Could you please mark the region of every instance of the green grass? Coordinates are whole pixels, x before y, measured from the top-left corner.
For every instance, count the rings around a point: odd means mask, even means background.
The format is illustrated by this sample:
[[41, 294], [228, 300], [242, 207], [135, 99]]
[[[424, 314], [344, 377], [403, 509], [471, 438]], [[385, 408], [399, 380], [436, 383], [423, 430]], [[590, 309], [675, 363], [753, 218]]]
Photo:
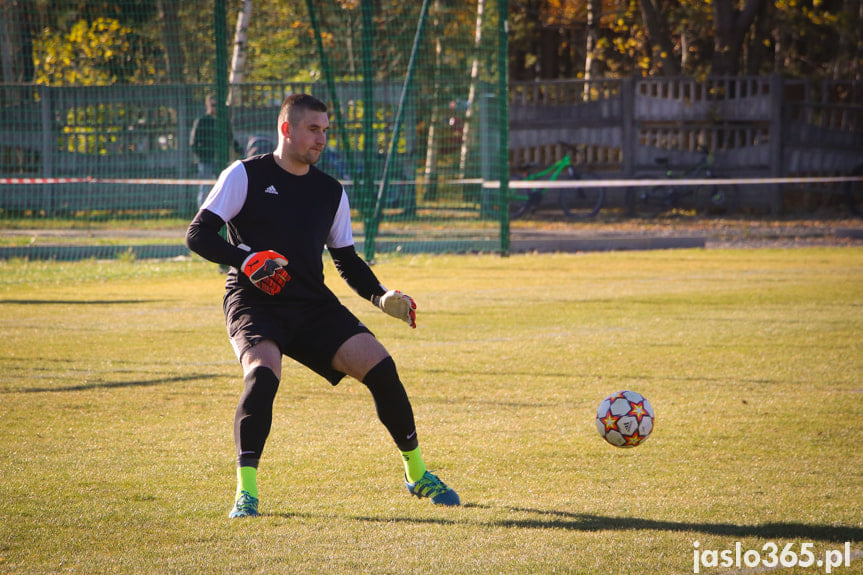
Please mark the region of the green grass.
[[[362, 384], [347, 380], [336, 388], [286, 360], [273, 429], [260, 471], [261, 519], [228, 521], [235, 484], [232, 424], [241, 375], [226, 338], [221, 311], [222, 277], [212, 264], [194, 261], [0, 262], [0, 573], [692, 573], [694, 549], [762, 549], [763, 545], [813, 542], [817, 558], [850, 540], [854, 561], [834, 573], [863, 573], [863, 340], [863, 249], [787, 250], [703, 250], [514, 256], [386, 256], [374, 269], [386, 285], [411, 293], [419, 304], [417, 331], [385, 316], [349, 292], [328, 263], [330, 285], [393, 352], [414, 406], [427, 463], [462, 496], [463, 508], [442, 510], [408, 496], [401, 481], [399, 460]], [[606, 394], [629, 387], [649, 397], [658, 415], [654, 436], [634, 450], [615, 449], [602, 441], [594, 428], [594, 410]], [[814, 566], [781, 573], [821, 573]], [[701, 573], [729, 573], [728, 569], [702, 567]]]

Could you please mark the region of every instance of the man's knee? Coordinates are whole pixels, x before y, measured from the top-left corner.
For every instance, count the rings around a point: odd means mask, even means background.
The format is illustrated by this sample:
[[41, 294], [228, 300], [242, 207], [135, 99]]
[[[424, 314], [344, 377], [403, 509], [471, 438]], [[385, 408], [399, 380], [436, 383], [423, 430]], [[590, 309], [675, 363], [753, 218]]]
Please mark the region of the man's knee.
[[346, 374], [360, 381], [364, 381], [369, 371], [390, 356], [382, 344], [371, 333], [360, 333], [350, 338], [341, 345], [332, 359], [332, 367], [336, 370]]
[[239, 401], [239, 410], [241, 414], [250, 415], [265, 413], [271, 413], [273, 404], [279, 385], [279, 380], [272, 370], [266, 367], [260, 366], [249, 371], [244, 378], [244, 390]]
[[246, 377], [250, 372], [259, 367], [265, 367], [272, 371], [276, 378], [280, 380], [281, 374], [281, 352], [277, 344], [270, 340], [264, 340], [245, 351], [240, 360]]
[[244, 389], [237, 406], [234, 423], [235, 439], [238, 457], [238, 463], [242, 466], [257, 466], [272, 424], [273, 403], [279, 386], [279, 380], [270, 368], [261, 366], [251, 369], [244, 377]]

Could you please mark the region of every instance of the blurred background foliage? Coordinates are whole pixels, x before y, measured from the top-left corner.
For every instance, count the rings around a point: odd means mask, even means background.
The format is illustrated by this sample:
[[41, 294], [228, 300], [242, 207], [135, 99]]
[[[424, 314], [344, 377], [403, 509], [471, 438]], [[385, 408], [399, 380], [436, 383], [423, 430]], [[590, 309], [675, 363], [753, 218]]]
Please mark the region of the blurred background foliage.
[[[863, 67], [863, 4], [860, 0], [509, 0], [511, 80], [686, 75], [690, 76], [779, 74], [791, 78], [860, 80]], [[136, 2], [97, 0], [0, 0], [0, 45], [3, 84], [82, 85], [180, 83], [210, 83], [214, 81], [213, 0], [140, 0]], [[249, 22], [244, 82], [320, 80], [321, 68], [305, 2], [255, 2]], [[378, 29], [408, 25], [401, 12], [415, 9], [398, 0], [340, 0], [340, 10], [322, 14], [323, 43], [345, 57], [341, 80], [349, 80], [360, 57], [361, 4], [370, 1]], [[395, 40], [413, 32], [395, 29], [374, 39], [390, 55], [376, 71], [379, 81], [403, 69], [407, 54], [402, 43]], [[475, 22], [469, 11], [461, 10], [457, 25], [433, 28], [433, 36], [445, 42], [446, 36], [470, 34]], [[244, 3], [240, 0], [226, 0], [229, 52], [234, 42], [233, 27]], [[447, 10], [453, 0], [433, 0], [431, 18]]]

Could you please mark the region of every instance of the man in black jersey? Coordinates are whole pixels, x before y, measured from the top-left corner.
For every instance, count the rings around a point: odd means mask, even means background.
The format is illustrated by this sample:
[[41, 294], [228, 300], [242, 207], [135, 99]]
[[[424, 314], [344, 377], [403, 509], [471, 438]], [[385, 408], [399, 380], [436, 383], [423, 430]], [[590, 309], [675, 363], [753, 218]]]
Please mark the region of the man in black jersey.
[[[234, 433], [237, 451], [238, 487], [230, 517], [258, 516], [257, 467], [271, 426], [273, 402], [281, 379], [281, 359], [284, 354], [322, 375], [335, 386], [346, 374], [364, 383], [372, 393], [378, 415], [402, 454], [407, 491], [418, 497], [428, 497], [437, 505], [460, 505], [459, 495], [427, 470], [420, 453], [411, 405], [390, 354], [366, 327], [335, 297], [324, 282], [322, 252], [326, 245], [342, 278], [360, 295], [387, 313], [415, 327], [415, 304], [408, 295], [384, 288], [354, 248], [347, 194], [339, 182], [313, 166], [324, 150], [329, 124], [326, 105], [309, 95], [297, 94], [284, 98], [278, 118], [279, 141], [275, 151], [236, 162], [224, 170], [187, 230], [187, 247], [210, 261], [231, 266], [227, 276], [224, 308], [230, 341], [243, 368], [245, 385], [235, 414]], [[227, 241], [218, 233], [227, 224]]]

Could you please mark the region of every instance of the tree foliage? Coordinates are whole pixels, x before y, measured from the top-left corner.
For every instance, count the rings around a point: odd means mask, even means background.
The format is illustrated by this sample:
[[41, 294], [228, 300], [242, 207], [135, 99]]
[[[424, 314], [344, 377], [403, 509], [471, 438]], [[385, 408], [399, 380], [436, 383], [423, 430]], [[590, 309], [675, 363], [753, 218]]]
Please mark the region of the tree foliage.
[[[601, 73], [609, 76], [689, 74], [694, 76], [775, 73], [792, 77], [860, 79], [863, 71], [863, 9], [859, 0], [603, 0], [599, 30], [592, 60], [599, 63]], [[522, 0], [511, 3], [513, 23], [511, 77], [518, 79], [573, 77], [582, 76], [587, 38], [585, 0]]]
[[[860, 79], [863, 68], [863, 0], [510, 0], [510, 77], [514, 80], [583, 77], [588, 64], [593, 76], [669, 75], [684, 74], [697, 76], [776, 73], [792, 77]], [[0, 52], [2, 56], [2, 81], [86, 85], [116, 83], [212, 82], [215, 54], [211, 0], [0, 0]], [[263, 2], [253, 16], [249, 29], [247, 81], [316, 80], [323, 72], [305, 2]], [[415, 23], [399, 16], [417, 7], [401, 0], [373, 0], [376, 58], [373, 69], [377, 80], [396, 77], [404, 71]], [[320, 13], [321, 40], [334, 57], [341, 80], [361, 77], [363, 31], [360, 16], [361, 0], [336, 0], [335, 9]], [[462, 10], [444, 26], [430, 26], [422, 52], [425, 64], [458, 68], [473, 57], [468, 44], [448, 41], [461, 35], [473, 36], [471, 10]], [[452, 2], [435, 0], [431, 18], [451, 9]], [[226, 0], [229, 23], [236, 16], [241, 0]], [[588, 6], [595, 20], [588, 28]], [[229, 28], [224, 42], [233, 42]]]
[[121, 24], [117, 19], [100, 17], [89, 23], [84, 20], [77, 20], [67, 33], [59, 33], [45, 28], [35, 41], [39, 49], [35, 56], [36, 82], [51, 85], [93, 85], [136, 82], [153, 76], [152, 60], [145, 57], [148, 47], [146, 40], [137, 34], [131, 27]]

